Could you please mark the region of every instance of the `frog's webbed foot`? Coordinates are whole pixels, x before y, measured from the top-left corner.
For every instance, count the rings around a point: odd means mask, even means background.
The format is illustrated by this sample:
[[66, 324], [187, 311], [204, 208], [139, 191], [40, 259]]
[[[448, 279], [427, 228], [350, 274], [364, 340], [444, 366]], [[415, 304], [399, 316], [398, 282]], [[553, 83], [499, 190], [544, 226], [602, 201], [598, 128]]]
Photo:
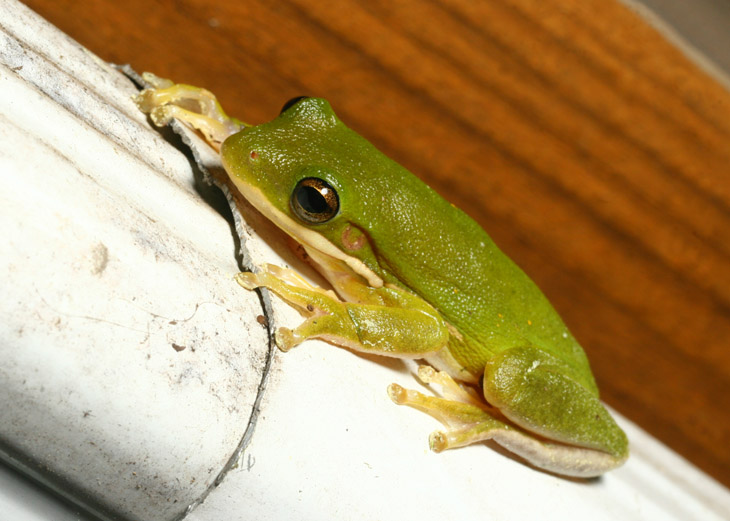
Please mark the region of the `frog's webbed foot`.
[[489, 407], [471, 387], [462, 387], [445, 372], [435, 370], [428, 366], [418, 366], [418, 378], [426, 384], [434, 383], [440, 385], [442, 396], [428, 396], [414, 390], [406, 389], [397, 384], [391, 384], [388, 388], [388, 394], [396, 404], [407, 405], [430, 415], [447, 427], [447, 431], [435, 431], [429, 437], [429, 447], [436, 452], [464, 446], [493, 438], [497, 432], [512, 430], [511, 426], [497, 418], [498, 412]]
[[200, 131], [213, 148], [219, 149], [222, 142], [229, 136], [239, 131], [246, 125], [240, 121], [226, 115], [215, 96], [209, 90], [182, 84], [177, 84], [149, 73], [145, 72], [142, 77], [154, 87], [143, 90], [133, 98], [141, 111], [149, 114], [154, 124], [158, 126], [165, 126], [173, 119], [177, 119]]

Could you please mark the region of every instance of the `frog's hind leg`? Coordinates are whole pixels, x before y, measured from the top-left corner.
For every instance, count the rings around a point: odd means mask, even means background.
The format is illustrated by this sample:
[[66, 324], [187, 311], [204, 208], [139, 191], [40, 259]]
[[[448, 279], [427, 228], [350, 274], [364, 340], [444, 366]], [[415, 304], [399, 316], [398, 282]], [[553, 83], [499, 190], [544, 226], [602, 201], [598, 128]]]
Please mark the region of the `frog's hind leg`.
[[[544, 468], [559, 465], [557, 472], [570, 473], [571, 467], [578, 467], [582, 475], [597, 475], [621, 465], [628, 456], [628, 439], [599, 400], [597, 394], [570, 376], [573, 371], [569, 366], [551, 354], [537, 348], [524, 346], [512, 348], [499, 353], [487, 362], [483, 380], [483, 389], [486, 400], [500, 411], [510, 421], [525, 431], [550, 440], [553, 445], [569, 447], [572, 452], [566, 452], [564, 462], [553, 461], [557, 456], [549, 451], [531, 455], [533, 463]], [[512, 439], [509, 449], [524, 456], [523, 452], [530, 453], [535, 449], [515, 447]]]
[[434, 383], [440, 385], [442, 397], [425, 395], [417, 391], [406, 389], [397, 384], [391, 384], [388, 388], [388, 394], [396, 404], [409, 406], [426, 413], [438, 420], [449, 430], [446, 431], [435, 431], [429, 437], [429, 447], [436, 452], [451, 449], [494, 438], [497, 433], [514, 429], [513, 427], [498, 419], [498, 412], [491, 409], [471, 388], [459, 386], [446, 372], [438, 372], [428, 366], [419, 366], [418, 371], [419, 380], [427, 384]]
[[395, 403], [412, 407], [430, 415], [442, 423], [448, 430], [433, 432], [429, 438], [430, 448], [437, 452], [488, 440], [493, 440], [509, 451], [523, 458], [536, 467], [555, 473], [579, 477], [594, 477], [619, 465], [623, 460], [605, 452], [557, 443], [536, 436], [505, 418], [500, 411], [488, 405], [468, 387], [461, 387], [444, 372], [437, 372], [426, 366], [420, 366], [418, 376], [425, 383], [440, 384], [443, 397], [427, 396], [417, 391], [405, 389], [395, 383], [388, 387], [388, 393]]
[[571, 368], [554, 356], [542, 350], [531, 347], [516, 347], [499, 353], [487, 362], [483, 379], [484, 395], [487, 401], [513, 422], [528, 430], [553, 440], [603, 451], [619, 456], [625, 455], [627, 448], [626, 437], [595, 394], [570, 376]]

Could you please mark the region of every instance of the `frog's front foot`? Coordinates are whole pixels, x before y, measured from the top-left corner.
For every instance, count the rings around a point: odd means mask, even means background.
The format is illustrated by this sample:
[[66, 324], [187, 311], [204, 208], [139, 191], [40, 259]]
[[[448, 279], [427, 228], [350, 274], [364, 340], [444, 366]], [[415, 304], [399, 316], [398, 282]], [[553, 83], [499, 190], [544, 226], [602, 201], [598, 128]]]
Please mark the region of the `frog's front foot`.
[[142, 90], [133, 99], [141, 111], [149, 114], [155, 126], [166, 126], [172, 119], [176, 119], [201, 132], [210, 145], [218, 150], [225, 139], [229, 136], [240, 131], [246, 125], [240, 121], [227, 116], [213, 94], [205, 89], [182, 84], [178, 84], [146, 72], [142, 77], [153, 87]]
[[[286, 286], [291, 285], [298, 286], [301, 288], [309, 287], [305, 280], [293, 271], [267, 264], [258, 273], [248, 272], [241, 272], [235, 276], [235, 280], [239, 285], [248, 290], [253, 290], [260, 287], [265, 287], [280, 294], [288, 294]], [[281, 327], [276, 330], [274, 338], [277, 345], [281, 351], [286, 352], [298, 345], [305, 340], [293, 330], [285, 327]], [[304, 311], [312, 307], [308, 304], [304, 304]]]
[[310, 338], [330, 338], [333, 334], [332, 321], [344, 322], [343, 317], [346, 313], [344, 305], [332, 291], [325, 290], [311, 285], [297, 273], [292, 270], [266, 263], [257, 273], [243, 272], [236, 275], [235, 280], [244, 288], [250, 290], [261, 287], [268, 288], [288, 303], [296, 308], [307, 319], [295, 329], [280, 327], [275, 334], [275, 340], [278, 347], [283, 351], [287, 351]]

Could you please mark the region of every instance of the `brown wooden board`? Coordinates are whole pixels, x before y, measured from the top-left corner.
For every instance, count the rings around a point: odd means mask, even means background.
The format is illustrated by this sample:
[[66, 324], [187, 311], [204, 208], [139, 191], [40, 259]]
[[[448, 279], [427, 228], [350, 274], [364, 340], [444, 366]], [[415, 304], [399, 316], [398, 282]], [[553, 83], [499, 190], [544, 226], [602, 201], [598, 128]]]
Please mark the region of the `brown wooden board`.
[[730, 94], [624, 5], [606, 0], [492, 0], [312, 1], [304, 0], [227, 2], [127, 0], [123, 2], [30, 0], [25, 3], [104, 59], [214, 90], [229, 112], [253, 124], [273, 118], [287, 99], [303, 94], [327, 97], [342, 119], [479, 221], [502, 248], [536, 280], [552, 300], [587, 351], [605, 401], [726, 485], [730, 484], [730, 106]]

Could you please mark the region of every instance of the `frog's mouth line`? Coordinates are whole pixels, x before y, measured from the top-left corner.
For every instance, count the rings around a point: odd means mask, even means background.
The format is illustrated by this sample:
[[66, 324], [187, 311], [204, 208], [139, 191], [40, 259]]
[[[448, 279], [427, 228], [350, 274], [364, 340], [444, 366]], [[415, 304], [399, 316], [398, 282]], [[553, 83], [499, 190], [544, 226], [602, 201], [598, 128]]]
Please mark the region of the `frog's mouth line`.
[[344, 253], [331, 242], [318, 233], [296, 222], [287, 215], [271, 204], [260, 190], [240, 180], [239, 176], [229, 175], [230, 179], [242, 195], [259, 211], [278, 227], [304, 246], [315, 250], [324, 256], [342, 261], [356, 274], [364, 278], [372, 288], [381, 288], [385, 282], [359, 259]]

